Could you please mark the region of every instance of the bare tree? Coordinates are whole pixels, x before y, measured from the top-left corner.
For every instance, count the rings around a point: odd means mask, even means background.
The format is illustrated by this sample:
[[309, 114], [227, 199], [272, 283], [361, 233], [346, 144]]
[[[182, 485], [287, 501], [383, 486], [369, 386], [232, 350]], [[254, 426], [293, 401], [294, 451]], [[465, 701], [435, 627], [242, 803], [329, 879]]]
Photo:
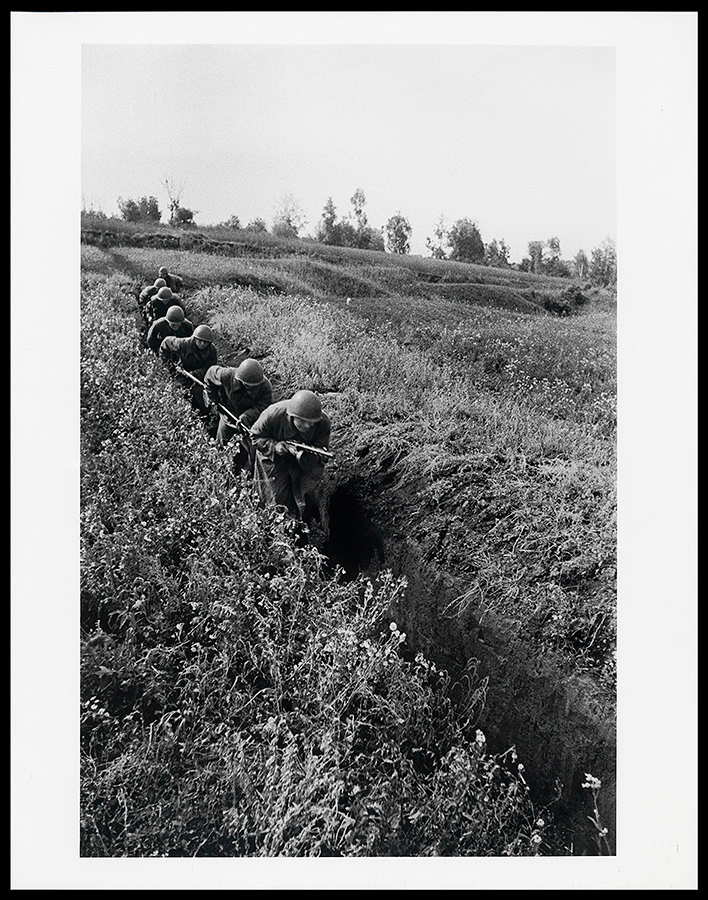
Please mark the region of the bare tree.
[[176, 224], [179, 219], [180, 200], [185, 188], [184, 182], [179, 182], [172, 176], [168, 176], [163, 179], [162, 184], [165, 189], [168, 198], [170, 213], [170, 224]]

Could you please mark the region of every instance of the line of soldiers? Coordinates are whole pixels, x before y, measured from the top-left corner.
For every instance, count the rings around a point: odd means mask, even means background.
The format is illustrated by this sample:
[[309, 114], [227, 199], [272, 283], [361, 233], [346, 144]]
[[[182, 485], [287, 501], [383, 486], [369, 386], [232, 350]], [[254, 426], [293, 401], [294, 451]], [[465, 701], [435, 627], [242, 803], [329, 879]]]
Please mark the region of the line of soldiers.
[[331, 422], [316, 394], [308, 390], [298, 390], [288, 399], [274, 401], [273, 387], [258, 360], [248, 357], [235, 366], [219, 365], [214, 331], [206, 324], [194, 326], [186, 316], [184, 306], [177, 295], [183, 286], [182, 280], [162, 267], [154, 284], [143, 289], [138, 296], [138, 307], [145, 323], [147, 345], [165, 364], [177, 382], [182, 385], [192, 405], [205, 420], [216, 419], [215, 442], [223, 449], [237, 436], [237, 446], [233, 461], [235, 471], [246, 470], [253, 477], [261, 502], [284, 507], [292, 517], [307, 524], [320, 519], [317, 491], [330, 451]]

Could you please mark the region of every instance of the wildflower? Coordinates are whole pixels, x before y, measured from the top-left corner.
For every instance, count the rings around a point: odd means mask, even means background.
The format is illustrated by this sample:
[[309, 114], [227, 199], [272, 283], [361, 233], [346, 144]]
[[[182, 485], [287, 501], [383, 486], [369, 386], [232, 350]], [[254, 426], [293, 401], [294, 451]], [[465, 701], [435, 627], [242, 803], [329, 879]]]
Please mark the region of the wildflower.
[[391, 622], [389, 627], [392, 632], [396, 632], [398, 629], [398, 627], [396, 623], [395, 622]]
[[536, 824], [538, 825], [536, 826], [540, 828], [544, 827], [545, 823], [545, 821], [541, 818], [539, 818]]
[[486, 738], [483, 732], [479, 729], [477, 729], [476, 732], [475, 740], [478, 744], [482, 745], [486, 742]]
[[586, 781], [582, 785], [583, 788], [587, 788], [595, 790], [599, 790], [601, 787], [601, 780], [588, 773], [585, 773]]
[[534, 844], [538, 844], [540, 843], [542, 839], [540, 835], [536, 833], [534, 833], [531, 838], [531, 842]]

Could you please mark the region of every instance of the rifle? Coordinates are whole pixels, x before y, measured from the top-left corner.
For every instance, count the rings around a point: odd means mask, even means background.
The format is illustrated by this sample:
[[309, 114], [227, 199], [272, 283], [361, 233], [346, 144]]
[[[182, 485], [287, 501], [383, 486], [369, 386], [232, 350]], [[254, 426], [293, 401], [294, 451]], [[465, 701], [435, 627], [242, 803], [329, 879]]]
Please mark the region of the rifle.
[[[331, 459], [335, 456], [332, 452], [315, 446], [293, 441], [282, 441], [288, 446], [294, 449], [304, 451], [320, 457], [324, 459]], [[215, 402], [215, 404], [220, 411], [230, 419], [234, 426], [244, 435], [250, 437], [254, 437], [250, 428], [222, 404]], [[204, 389], [206, 389], [205, 383], [180, 366], [176, 366], [177, 371], [186, 376]]]

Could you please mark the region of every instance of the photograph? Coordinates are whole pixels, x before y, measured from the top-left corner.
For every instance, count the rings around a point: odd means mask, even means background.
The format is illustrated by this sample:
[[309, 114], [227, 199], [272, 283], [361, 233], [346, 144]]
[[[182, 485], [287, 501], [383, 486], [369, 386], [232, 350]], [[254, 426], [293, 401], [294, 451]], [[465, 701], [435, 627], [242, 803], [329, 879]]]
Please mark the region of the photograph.
[[[12, 400], [12, 889], [477, 889], [695, 888], [695, 381], [696, 299], [694, 266], [674, 251], [696, 249], [696, 13], [12, 13], [12, 186]], [[20, 397], [19, 358], [47, 370]], [[25, 300], [29, 270], [52, 278], [36, 303]], [[657, 158], [675, 180], [654, 171]]]

